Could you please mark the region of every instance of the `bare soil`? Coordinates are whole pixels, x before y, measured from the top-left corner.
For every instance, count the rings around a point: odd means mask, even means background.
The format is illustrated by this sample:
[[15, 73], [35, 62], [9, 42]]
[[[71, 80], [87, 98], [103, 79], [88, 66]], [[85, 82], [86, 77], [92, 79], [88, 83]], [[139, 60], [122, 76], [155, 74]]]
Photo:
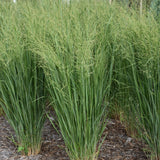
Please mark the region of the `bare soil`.
[[[38, 155], [34, 156], [25, 156], [19, 155], [21, 154], [17, 152], [17, 148], [16, 146], [11, 139], [12, 135], [15, 137], [14, 132], [11, 128], [6, 119], [2, 116], [1, 118], [0, 116], [0, 160], [69, 160], [69, 158], [66, 153], [65, 149], [65, 145], [61, 135], [58, 134], [52, 126], [48, 119], [46, 121], [43, 132], [43, 141], [41, 151]], [[103, 135], [103, 136], [107, 135], [102, 146], [100, 152], [98, 160], [147, 160], [147, 158], [143, 149], [147, 147], [145, 144], [140, 141], [135, 139], [128, 136], [126, 131], [124, 127], [120, 122], [120, 121], [114, 120], [112, 119], [108, 120], [107, 126]]]

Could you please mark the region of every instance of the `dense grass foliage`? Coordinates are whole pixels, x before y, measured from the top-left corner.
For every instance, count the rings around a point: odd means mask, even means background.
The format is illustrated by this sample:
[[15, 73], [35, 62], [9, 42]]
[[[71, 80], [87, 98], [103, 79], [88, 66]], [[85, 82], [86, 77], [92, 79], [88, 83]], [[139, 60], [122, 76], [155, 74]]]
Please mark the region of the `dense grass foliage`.
[[[116, 57], [115, 70], [113, 85], [111, 90], [114, 98], [113, 101], [118, 107], [118, 111], [121, 117], [130, 128], [131, 126], [130, 130], [134, 130], [136, 127], [137, 132], [144, 138], [158, 158], [160, 150], [159, 143], [160, 142], [159, 133], [160, 128], [159, 125], [160, 116], [159, 111], [159, 104], [158, 100], [159, 94], [159, 46], [159, 26], [151, 15], [147, 17], [142, 17], [136, 21], [137, 15], [132, 15], [126, 22], [124, 22], [127, 16], [116, 20], [119, 26], [120, 35], [119, 33], [114, 44], [119, 47], [118, 52]], [[123, 23], [121, 22], [123, 18]]]
[[160, 149], [160, 127], [159, 129], [160, 121], [160, 101], [159, 103], [160, 92], [159, 83], [160, 85], [159, 65], [159, 61], [157, 65], [154, 60], [149, 60], [147, 66], [148, 72], [151, 68], [153, 72], [147, 73], [141, 73], [140, 77], [139, 74], [136, 69], [136, 68], [133, 67], [133, 75], [135, 83], [137, 95], [138, 102], [135, 104], [135, 110], [136, 116], [134, 116], [138, 118], [139, 126], [139, 128], [138, 128], [143, 137], [152, 148], [154, 154], [153, 157], [157, 159], [158, 159], [160, 152], [159, 147]]
[[[107, 34], [105, 28], [109, 23], [109, 18], [104, 25], [104, 28], [100, 28], [99, 23], [103, 23], [95, 20], [102, 14], [95, 12], [95, 4], [92, 4], [89, 8], [89, 3], [73, 3], [68, 7], [64, 4], [60, 4], [61, 13], [57, 8], [50, 12], [52, 19], [46, 29], [47, 36], [43, 39], [39, 39], [35, 45], [36, 46], [35, 51], [43, 58], [46, 77], [48, 83], [48, 87], [58, 119], [59, 126], [66, 145], [68, 154], [71, 159], [80, 159], [89, 160], [97, 159], [98, 155], [97, 145], [103, 132], [105, 125], [104, 118], [106, 105], [104, 105], [104, 99], [107, 94], [109, 95], [110, 88], [112, 77], [112, 70], [114, 63], [114, 55], [110, 54], [111, 48], [110, 46], [106, 46], [105, 40], [100, 40], [99, 37], [105, 34]], [[45, 12], [42, 14], [46, 14], [46, 10]], [[59, 14], [54, 15], [55, 13]]]
[[105, 120], [106, 116], [119, 116], [122, 121], [128, 126], [128, 130], [136, 130], [137, 134], [142, 136], [150, 148], [153, 154], [153, 158], [158, 159], [160, 155], [160, 109], [159, 102], [160, 92], [159, 61], [160, 57], [159, 52], [160, 31], [159, 24], [149, 12], [145, 13], [140, 17], [138, 12], [128, 7], [126, 8], [114, 4], [110, 5], [105, 1], [88, 0], [72, 1], [68, 3], [61, 1], [42, 0], [40, 1], [19, 1], [15, 4], [10, 2], [0, 2], [0, 101], [6, 115], [11, 125], [15, 129], [19, 147], [23, 148], [24, 152], [28, 154], [35, 154], [39, 152], [41, 143], [41, 133], [44, 122], [44, 97], [49, 95], [44, 94], [44, 73], [46, 80], [46, 86], [49, 94], [50, 101], [57, 115], [59, 127], [67, 148], [67, 152], [70, 158], [74, 160], [93, 160], [97, 159], [100, 147], [101, 137], [106, 124]]
[[42, 69], [38, 66], [38, 56], [32, 53], [31, 48], [30, 41], [27, 34], [22, 32], [24, 32], [24, 23], [21, 18], [21, 13], [15, 10], [14, 6], [8, 6], [8, 8], [2, 8], [1, 14], [0, 39], [0, 57], [0, 94], [1, 96], [0, 103], [5, 113], [10, 124], [13, 128], [16, 134], [18, 143], [19, 151], [23, 151], [24, 154], [36, 154], [40, 151], [41, 143], [41, 138], [42, 130], [44, 122], [44, 118], [43, 91], [43, 79], [39, 79], [42, 73]]

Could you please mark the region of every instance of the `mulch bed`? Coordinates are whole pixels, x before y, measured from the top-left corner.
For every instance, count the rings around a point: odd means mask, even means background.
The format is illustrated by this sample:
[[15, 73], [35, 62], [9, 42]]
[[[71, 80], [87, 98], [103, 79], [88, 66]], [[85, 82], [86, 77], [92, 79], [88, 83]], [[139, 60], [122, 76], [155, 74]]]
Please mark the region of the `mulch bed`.
[[[45, 126], [43, 132], [43, 141], [41, 151], [38, 155], [34, 156], [21, 156], [17, 151], [17, 149], [15, 145], [12, 141], [11, 139], [11, 135], [15, 136], [13, 131], [3, 116], [1, 117], [0, 118], [0, 160], [69, 160], [69, 158], [66, 153], [65, 148], [64, 142], [61, 136], [55, 130], [52, 126], [48, 119], [45, 124]], [[110, 119], [108, 122], [107, 126], [103, 135], [107, 135], [101, 148], [98, 160], [147, 160], [147, 158], [142, 148], [146, 148], [146, 145], [140, 141], [137, 140], [128, 136], [126, 131], [124, 127], [120, 122], [116, 120]]]

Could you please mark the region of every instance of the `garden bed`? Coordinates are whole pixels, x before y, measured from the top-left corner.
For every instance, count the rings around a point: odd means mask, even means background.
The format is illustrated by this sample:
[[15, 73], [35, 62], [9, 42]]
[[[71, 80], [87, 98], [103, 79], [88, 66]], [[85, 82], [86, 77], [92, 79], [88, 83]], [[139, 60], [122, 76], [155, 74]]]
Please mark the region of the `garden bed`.
[[[17, 148], [15, 144], [11, 141], [11, 135], [15, 136], [14, 135], [14, 133], [7, 122], [4, 117], [0, 117], [0, 160], [69, 160], [69, 158], [66, 153], [65, 148], [65, 146], [62, 137], [57, 133], [48, 120], [46, 121], [45, 126], [43, 132], [43, 141], [41, 151], [37, 156], [33, 156], [25, 157], [27, 156], [22, 156], [17, 152]], [[146, 146], [141, 142], [135, 139], [128, 136], [126, 131], [124, 127], [119, 121], [111, 119], [112, 120], [108, 120], [108, 122], [107, 126], [103, 135], [107, 135], [101, 148], [98, 160], [146, 160], [147, 158], [142, 148], [146, 148]]]

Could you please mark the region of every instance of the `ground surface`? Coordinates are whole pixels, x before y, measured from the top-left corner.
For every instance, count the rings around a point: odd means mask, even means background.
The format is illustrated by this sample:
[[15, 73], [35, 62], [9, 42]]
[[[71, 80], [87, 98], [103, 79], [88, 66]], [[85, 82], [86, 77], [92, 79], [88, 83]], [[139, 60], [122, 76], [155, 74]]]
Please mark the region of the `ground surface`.
[[[46, 121], [43, 133], [43, 142], [41, 151], [39, 155], [35, 156], [26, 157], [21, 155], [17, 153], [17, 149], [13, 142], [10, 140], [11, 134], [14, 135], [14, 133], [7, 122], [4, 117], [0, 117], [0, 160], [69, 160], [69, 159], [65, 151], [65, 146], [61, 136], [56, 132], [50, 123], [49, 120]], [[144, 144], [141, 142], [128, 136], [123, 126], [119, 121], [113, 120], [109, 120], [106, 128], [104, 134], [107, 135], [103, 144], [101, 148], [100, 154], [98, 160], [146, 160], [147, 158], [143, 152]]]

